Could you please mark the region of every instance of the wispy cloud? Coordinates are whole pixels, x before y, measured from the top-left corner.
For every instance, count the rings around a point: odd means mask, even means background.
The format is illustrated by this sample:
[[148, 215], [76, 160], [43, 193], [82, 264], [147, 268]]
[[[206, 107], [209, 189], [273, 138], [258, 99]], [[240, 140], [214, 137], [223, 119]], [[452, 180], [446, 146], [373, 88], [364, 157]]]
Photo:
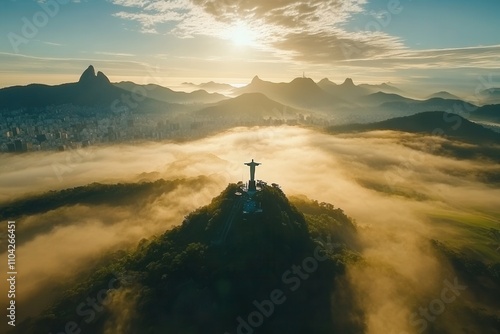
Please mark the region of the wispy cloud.
[[[73, 64], [77, 63], [92, 64], [97, 64], [108, 63], [111, 65], [115, 64], [120, 65], [125, 65], [129, 66], [132, 64], [139, 66], [148, 67], [149, 64], [142, 62], [129, 60], [117, 61], [113, 59], [108, 59], [85, 57], [80, 58], [72, 57], [64, 58], [66, 57], [48, 57], [34, 56], [15, 53], [0, 52], [0, 61], [3, 63], [18, 63], [25, 66], [29, 63], [37, 64], [35, 66], [41, 66], [49, 62], [64, 64]], [[119, 55], [128, 56], [128, 54], [104, 53], [100, 54], [113, 55]]]
[[115, 16], [120, 18], [125, 19], [136, 21], [140, 23], [142, 28], [141, 31], [145, 33], [158, 33], [156, 25], [172, 21], [181, 21], [182, 19], [181, 15], [174, 12], [170, 12], [163, 15], [152, 14], [142, 13], [131, 13], [122, 11], [115, 14]]
[[[295, 127], [236, 128], [218, 135], [193, 142], [173, 143], [153, 143], [131, 146], [97, 147], [89, 158], [75, 165], [72, 174], [59, 183], [48, 182], [54, 175], [51, 167], [54, 161], [64, 160], [66, 152], [41, 152], [25, 155], [10, 155], [5, 157], [5, 165], [11, 168], [0, 169], [0, 201], [28, 194], [70, 188], [94, 182], [109, 183], [125, 183], [160, 179], [177, 180], [178, 186], [160, 195], [146, 196], [131, 206], [112, 206], [108, 204], [64, 206], [51, 211], [24, 217], [18, 234], [25, 238], [20, 248], [24, 274], [18, 284], [24, 288], [18, 302], [38, 302], [30, 308], [37, 311], [52, 298], [64, 275], [66, 280], [88, 270], [96, 259], [117, 249], [124, 249], [182, 222], [184, 216], [201, 205], [205, 205], [230, 182], [235, 182], [248, 172], [242, 164], [250, 155], [265, 163], [258, 172], [262, 179], [281, 184], [286, 194], [305, 195], [313, 199], [332, 203], [357, 220], [364, 262], [359, 266], [352, 263], [348, 266], [346, 278], [364, 314], [360, 321], [366, 321], [366, 334], [415, 332], [408, 320], [411, 313], [431, 297], [451, 270], [429, 247], [429, 238], [443, 241], [470, 240], [468, 246], [476, 242], [465, 236], [447, 231], [442, 224], [428, 219], [429, 213], [447, 212], [446, 217], [478, 217], [478, 213], [493, 222], [500, 203], [500, 189], [482, 180], [480, 175], [486, 171], [494, 175], [500, 167], [483, 160], [461, 160], [433, 154], [429, 147], [454, 144], [445, 138], [390, 132], [378, 132], [335, 136]], [[401, 178], [391, 193], [387, 173]], [[483, 306], [472, 298], [466, 305], [476, 308]], [[109, 307], [117, 306], [120, 299], [114, 294]], [[290, 168], [290, 161], [296, 161], [299, 156], [301, 161]], [[342, 299], [336, 298], [335, 303], [343, 307]], [[443, 328], [447, 333], [458, 332], [454, 329]], [[2, 284], [0, 294], [8, 293]], [[7, 257], [6, 250], [0, 257]]]
[[35, 40], [43, 44], [53, 46], [62, 46], [63, 44], [52, 42], [39, 40]]
[[132, 57], [136, 55], [132, 54], [126, 53], [106, 52], [102, 51], [97, 51], [93, 53], [99, 55], [115, 56], [122, 57]]
[[356, 14], [377, 15], [364, 9], [368, 0], [311, 0], [306, 2], [293, 0], [224, 1], [208, 0], [174, 0], [166, 1], [144, 0], [109, 0], [121, 9], [113, 15], [139, 23], [141, 31], [150, 33], [171, 34], [183, 38], [206, 36], [222, 39], [230, 39], [230, 32], [242, 24], [251, 31], [256, 42], [251, 45], [256, 48], [266, 51], [298, 65], [305, 64], [331, 65], [355, 67], [383, 67], [389, 70], [405, 69], [454, 68], [478, 67], [484, 69], [498, 68], [500, 64], [500, 46], [488, 46], [468, 48], [433, 50], [410, 50], [400, 38], [381, 31], [348, 31], [345, 24]]
[[[23, 76], [25, 76], [28, 83], [38, 82], [45, 83], [59, 83], [77, 81], [79, 76], [89, 65], [93, 65], [108, 75], [111, 79], [115, 76], [128, 75], [142, 77], [147, 76], [152, 67], [148, 63], [135, 61], [133, 57], [121, 57], [114, 55], [106, 55], [90, 54], [80, 57], [44, 57], [10, 53], [0, 52], [0, 62], [3, 66], [0, 69], [0, 87], [11, 86], [11, 85], [24, 84]], [[57, 77], [64, 74], [64, 79], [53, 81], [47, 79], [52, 76]], [[160, 75], [161, 71], [157, 72], [154, 69], [155, 75]]]
[[157, 1], [147, 0], [110, 0], [111, 3], [125, 8], [123, 10], [115, 13], [114, 16], [124, 19], [139, 22], [142, 32], [147, 33], [159, 33], [158, 28], [159, 24], [170, 22], [180, 22], [186, 19], [186, 14], [192, 11], [194, 7], [189, 0]]
[[[77, 3], [86, 2], [89, 0], [71, 0], [68, 2]], [[38, 3], [46, 3], [49, 1], [47, 0], [37, 0]], [[10, 1], [14, 1], [16, 0], [12, 0]]]
[[364, 64], [369, 63], [373, 66], [396, 69], [418, 69], [471, 68], [497, 70], [500, 66], [500, 45], [494, 45], [492, 46], [469, 47], [463, 48], [433, 49], [425, 50], [402, 50], [390, 56], [384, 57], [373, 57], [369, 59], [355, 59], [345, 61], [352, 66], [360, 66]]
[[[306, 60], [310, 62], [331, 64], [333, 62], [355, 57], [360, 58], [392, 54], [396, 50], [404, 50], [404, 45], [399, 39], [380, 32], [348, 32], [342, 28], [342, 24], [347, 22], [353, 15], [363, 12], [367, 0], [331, 0], [327, 1], [313, 0], [306, 2], [291, 0], [279, 1], [275, 0], [267, 1], [238, 1], [224, 2], [212, 0], [184, 0], [162, 1], [138, 0], [110, 0], [124, 9], [114, 16], [138, 22], [143, 32], [164, 33], [171, 33], [179, 37], [209, 36], [224, 39], [230, 39], [228, 32], [243, 24], [253, 33], [256, 41], [254, 46], [274, 53], [282, 57], [299, 62]], [[161, 31], [159, 25], [168, 22], [175, 22], [175, 24]], [[351, 52], [354, 47], [357, 52]]]

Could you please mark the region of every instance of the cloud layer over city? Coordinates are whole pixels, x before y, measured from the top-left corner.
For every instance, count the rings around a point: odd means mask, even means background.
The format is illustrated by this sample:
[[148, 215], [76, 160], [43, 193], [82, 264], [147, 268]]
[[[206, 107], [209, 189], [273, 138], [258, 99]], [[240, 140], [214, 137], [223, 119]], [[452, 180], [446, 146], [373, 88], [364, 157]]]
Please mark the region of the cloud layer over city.
[[[236, 129], [202, 140], [180, 144], [168, 143], [153, 143], [135, 147], [129, 146], [95, 148], [80, 160], [72, 163], [66, 152], [38, 155], [6, 157], [7, 166], [0, 172], [0, 181], [4, 185], [1, 201], [51, 189], [55, 190], [98, 182], [109, 183], [150, 181], [160, 178], [180, 181], [176, 187], [155, 198], [145, 197], [137, 202], [138, 206], [80, 205], [60, 208], [20, 219], [19, 232], [39, 231], [21, 244], [17, 254], [23, 261], [23, 272], [19, 276], [19, 283], [23, 288], [25, 301], [35, 296], [43, 303], [33, 303], [28, 311], [36, 313], [50, 301], [54, 285], [64, 271], [66, 280], [89, 268], [106, 253], [135, 246], [141, 238], [148, 238], [181, 223], [185, 214], [206, 203], [229, 183], [248, 179], [248, 170], [242, 163], [253, 158], [262, 163], [257, 170], [257, 178], [280, 184], [287, 195], [305, 195], [312, 199], [329, 202], [342, 209], [357, 222], [363, 247], [362, 254], [370, 265], [350, 268], [347, 276], [367, 315], [367, 333], [382, 333], [389, 323], [395, 331], [412, 330], [407, 318], [415, 309], [411, 296], [432, 296], [449, 274], [449, 266], [436, 258], [429, 241], [437, 236], [446, 238], [446, 230], [430, 223], [428, 214], [451, 211], [466, 213], [478, 211], [494, 213], [498, 207], [499, 190], [481, 181], [480, 174], [485, 171], [496, 171], [498, 167], [486, 161], [469, 161], [434, 155], [424, 149], [427, 144], [445, 139], [419, 136], [422, 147], [409, 148], [405, 142], [418, 140], [416, 135], [380, 132], [357, 135], [334, 136], [291, 127]], [[65, 160], [71, 165], [59, 182], [52, 166]], [[372, 287], [374, 281], [378, 281], [376, 291]], [[379, 189], [392, 189], [386, 192]]]

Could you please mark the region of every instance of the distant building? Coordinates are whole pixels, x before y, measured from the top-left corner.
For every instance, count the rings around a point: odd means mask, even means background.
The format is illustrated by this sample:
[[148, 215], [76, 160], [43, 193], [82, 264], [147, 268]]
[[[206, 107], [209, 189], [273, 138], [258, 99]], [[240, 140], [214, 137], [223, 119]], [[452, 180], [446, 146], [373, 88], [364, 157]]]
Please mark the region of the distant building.
[[14, 141], [15, 151], [16, 152], [27, 152], [27, 145], [25, 141], [18, 139]]
[[36, 136], [36, 140], [40, 143], [47, 141], [47, 136], [44, 134], [40, 134]]
[[11, 143], [7, 143], [7, 148], [8, 152], [12, 153], [16, 152], [15, 145], [14, 143], [10, 142]]

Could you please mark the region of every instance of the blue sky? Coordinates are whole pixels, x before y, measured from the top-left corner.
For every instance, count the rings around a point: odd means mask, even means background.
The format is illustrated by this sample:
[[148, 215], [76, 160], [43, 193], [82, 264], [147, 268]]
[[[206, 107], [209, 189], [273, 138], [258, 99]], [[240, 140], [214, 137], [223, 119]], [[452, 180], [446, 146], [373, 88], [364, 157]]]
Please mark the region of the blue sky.
[[[186, 81], [199, 82], [213, 80], [234, 83], [246, 83], [255, 75], [274, 81], [289, 81], [305, 72], [316, 81], [327, 76], [337, 83], [350, 76], [357, 82], [390, 82], [415, 89], [444, 89], [472, 94], [478, 83], [486, 81], [493, 85], [500, 79], [500, 23], [496, 16], [500, 11], [500, 1], [402, 0], [314, 0], [304, 1], [282, 0], [233, 1], [199, 0], [5, 0], [0, 3], [0, 86], [40, 82], [52, 84], [77, 80], [80, 73], [90, 64], [106, 73], [112, 81], [133, 80], [140, 83], [151, 82], [171, 86]], [[35, 32], [25, 27], [35, 25]]]
[[[391, 21], [386, 27], [382, 27], [383, 31], [391, 35], [397, 36], [404, 40], [408, 47], [418, 49], [428, 49], [470, 47], [482, 45], [495, 45], [500, 43], [500, 39], [497, 32], [500, 25], [497, 18], [500, 11], [500, 1], [491, 0], [475, 1], [460, 0], [456, 1], [450, 0], [399, 0], [402, 10], [398, 15], [391, 15]], [[363, 29], [369, 21], [374, 19], [372, 14], [387, 9], [389, 1], [385, 0], [376, 0], [369, 2], [365, 8], [365, 13], [355, 16], [348, 26], [352, 29]]]

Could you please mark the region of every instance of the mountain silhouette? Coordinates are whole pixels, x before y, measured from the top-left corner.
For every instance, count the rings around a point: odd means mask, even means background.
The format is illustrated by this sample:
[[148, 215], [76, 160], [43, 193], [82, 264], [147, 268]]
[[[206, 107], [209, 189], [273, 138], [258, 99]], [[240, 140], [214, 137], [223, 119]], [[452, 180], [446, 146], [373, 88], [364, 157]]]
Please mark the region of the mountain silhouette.
[[448, 92], [444, 91], [440, 91], [429, 96], [427, 99], [437, 98], [455, 100], [459, 100], [461, 99], [457, 96]]
[[347, 88], [351, 88], [355, 87], [355, 85], [352, 79], [353, 78], [346, 78], [344, 82], [340, 85], [345, 87]]
[[97, 76], [93, 67], [91, 64], [82, 74], [78, 82], [52, 86], [40, 84], [31, 84], [27, 86], [17, 86], [5, 88], [0, 90], [0, 108], [12, 109], [15, 108], [22, 108], [43, 107], [56, 105], [71, 104], [83, 106], [95, 106], [109, 104], [115, 99], [120, 97], [123, 92], [122, 90], [111, 85], [108, 78], [100, 71]]
[[328, 92], [332, 87], [336, 87], [338, 85], [327, 78], [323, 78], [317, 83], [319, 87], [323, 89]]
[[189, 86], [196, 87], [202, 90], [205, 90], [209, 92], [220, 92], [218, 93], [224, 92], [224, 93], [232, 91], [235, 87], [229, 84], [223, 83], [219, 83], [212, 81], [208, 82], [199, 84], [195, 84], [190, 82], [184, 82], [183, 85]]
[[371, 93], [372, 91], [366, 88], [360, 87], [361, 86], [356, 86], [351, 78], [346, 78], [342, 84], [338, 85], [334, 83], [327, 79], [324, 79], [319, 82], [318, 85], [320, 87], [331, 95], [337, 98], [351, 101], [357, 98]]
[[386, 103], [396, 102], [400, 104], [418, 103], [419, 101], [404, 97], [400, 95], [382, 92], [377, 92], [360, 98], [360, 101], [372, 105], [382, 105]]
[[[102, 72], [95, 73], [94, 67], [91, 64], [82, 74], [78, 82], [52, 86], [41, 84], [32, 84], [25, 86], [17, 86], [0, 89], [0, 109], [41, 108], [52, 106], [71, 104], [76, 106], [103, 107], [110, 109], [115, 101], [122, 101], [123, 97], [130, 96], [130, 92], [114, 86]], [[171, 109], [167, 103], [148, 98], [146, 97], [141, 103], [142, 110], [149, 111], [165, 111]]]
[[372, 91], [373, 92], [382, 92], [390, 94], [404, 94], [404, 91], [388, 83], [383, 83], [378, 85], [366, 84], [360, 84], [359, 87], [366, 88]]
[[[124, 323], [118, 324], [129, 333], [250, 333], [325, 333], [340, 332], [349, 333], [362, 332], [363, 328], [350, 318], [357, 313], [354, 301], [340, 308], [340, 299], [332, 301], [331, 295], [335, 288], [334, 281], [344, 275], [346, 262], [356, 259], [356, 227], [344, 213], [330, 204], [301, 199], [293, 199], [294, 205], [277, 186], [262, 185], [262, 190], [255, 195], [254, 200], [261, 207], [262, 212], [249, 215], [240, 210], [247, 199], [238, 185], [231, 184], [208, 205], [186, 216], [182, 225], [149, 240], [142, 240], [137, 249], [102, 268], [65, 293], [49, 310], [16, 326], [14, 333], [40, 333], [61, 332], [70, 321], [84, 332], [103, 334], [116, 320], [111, 306], [99, 310], [79, 305], [79, 311], [75, 312], [76, 305], [90, 296], [115, 294], [121, 292], [127, 295], [127, 300], [135, 303]], [[338, 312], [332, 312], [333, 302], [337, 303]], [[114, 282], [113, 290], [109, 288], [109, 282]]]
[[500, 124], [500, 104], [496, 104], [498, 105], [489, 105], [481, 107], [478, 108], [470, 113], [470, 118], [473, 120], [498, 123]]
[[282, 104], [272, 100], [265, 95], [260, 93], [245, 93], [235, 98], [222, 101], [212, 106], [204, 108], [195, 113], [200, 116], [223, 118], [257, 118], [259, 119], [271, 117], [279, 118], [283, 118], [287, 116], [295, 116], [299, 111], [296, 109]]
[[480, 91], [478, 95], [481, 99], [483, 104], [488, 105], [496, 104], [500, 104], [500, 88], [491, 88]]
[[215, 103], [227, 99], [227, 97], [221, 94], [215, 93], [209, 93], [204, 90], [198, 90], [190, 93], [174, 91], [174, 90], [155, 84], [139, 85], [129, 81], [127, 82], [114, 83], [115, 86], [128, 91], [140, 91], [145, 92], [148, 97], [161, 101], [171, 103], [192, 104]]
[[274, 100], [280, 103], [300, 108], [319, 108], [331, 105], [342, 101], [332, 96], [321, 88], [310, 78], [296, 78], [288, 83], [275, 83], [262, 80], [257, 76], [255, 76], [249, 85], [248, 85], [234, 91], [240, 94], [247, 93], [261, 93]]
[[91, 64], [82, 74], [78, 82], [80, 85], [93, 86], [98, 86], [105, 87], [111, 84], [108, 78], [103, 73], [99, 71], [96, 76], [94, 67]]
[[409, 116], [394, 118], [379, 122], [364, 124], [353, 124], [334, 126], [329, 128], [330, 131], [335, 133], [352, 132], [359, 132], [381, 130], [390, 130], [414, 133], [419, 133], [431, 135], [441, 134], [447, 137], [471, 143], [483, 144], [490, 143], [500, 143], [500, 134], [485, 128], [462, 117], [456, 114], [437, 111], [431, 111], [429, 112], [424, 112]]
[[329, 93], [342, 98], [346, 100], [355, 100], [351, 102], [357, 102], [356, 99], [361, 96], [364, 96], [378, 92], [381, 92], [389, 94], [399, 94], [404, 92], [397, 88], [386, 83], [375, 85], [365, 84], [355, 85], [351, 78], [346, 78], [344, 82], [340, 86], [326, 78], [325, 78], [318, 82], [318, 86]]
[[432, 98], [424, 101], [409, 99], [403, 99], [381, 103], [379, 107], [386, 110], [391, 110], [395, 112], [410, 114], [408, 113], [417, 113], [429, 111], [434, 111], [461, 112], [466, 112], [471, 110], [475, 110], [477, 106], [461, 100], [457, 100], [438, 98]]

